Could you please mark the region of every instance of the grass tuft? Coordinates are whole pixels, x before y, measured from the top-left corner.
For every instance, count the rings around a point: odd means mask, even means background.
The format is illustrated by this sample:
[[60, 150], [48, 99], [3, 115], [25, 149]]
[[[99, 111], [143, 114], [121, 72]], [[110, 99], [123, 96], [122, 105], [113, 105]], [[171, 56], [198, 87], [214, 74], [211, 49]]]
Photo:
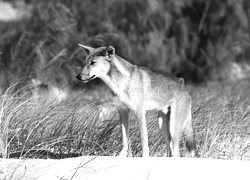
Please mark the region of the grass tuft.
[[[94, 100], [90, 95], [84, 92], [72, 92], [70, 97], [63, 101], [59, 102], [53, 99], [50, 95], [33, 98], [24, 93], [14, 93], [13, 88], [15, 87], [10, 87], [0, 98], [0, 144], [1, 156], [5, 158], [13, 157], [20, 158], [28, 157], [45, 158], [59, 158], [74, 157], [84, 155], [102, 155], [111, 156], [116, 155], [121, 149], [121, 135], [117, 111], [111, 101]], [[250, 116], [250, 82], [246, 80], [236, 83], [230, 84], [208, 83], [206, 87], [202, 87], [188, 86], [189, 91], [192, 92], [193, 102], [192, 110], [193, 114], [193, 124], [197, 146], [197, 152], [199, 156], [203, 158], [230, 159], [250, 160], [250, 142], [249, 138]], [[150, 156], [166, 156], [166, 147], [159, 131], [155, 111], [147, 113], [147, 117], [149, 136]], [[130, 156], [141, 156], [141, 146], [138, 129], [135, 116], [132, 113], [131, 118], [130, 136], [129, 140], [130, 144]], [[181, 153], [184, 157], [189, 155], [181, 141]]]

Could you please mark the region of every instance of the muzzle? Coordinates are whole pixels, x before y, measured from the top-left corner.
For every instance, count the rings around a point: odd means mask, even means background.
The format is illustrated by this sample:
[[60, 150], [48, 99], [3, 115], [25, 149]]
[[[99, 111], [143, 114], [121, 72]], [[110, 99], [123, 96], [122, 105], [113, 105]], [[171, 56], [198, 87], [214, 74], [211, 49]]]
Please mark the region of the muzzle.
[[87, 79], [82, 79], [81, 75], [79, 73], [76, 77], [77, 79], [85, 83], [86, 83], [94, 79], [96, 76], [94, 75]]

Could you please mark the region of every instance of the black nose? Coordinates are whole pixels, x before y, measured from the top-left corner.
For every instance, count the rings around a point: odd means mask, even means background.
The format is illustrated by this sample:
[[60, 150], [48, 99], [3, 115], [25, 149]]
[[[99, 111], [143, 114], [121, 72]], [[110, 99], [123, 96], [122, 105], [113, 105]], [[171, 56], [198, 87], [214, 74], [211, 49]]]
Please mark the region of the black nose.
[[81, 75], [79, 74], [75, 77], [79, 80], [81, 80]]

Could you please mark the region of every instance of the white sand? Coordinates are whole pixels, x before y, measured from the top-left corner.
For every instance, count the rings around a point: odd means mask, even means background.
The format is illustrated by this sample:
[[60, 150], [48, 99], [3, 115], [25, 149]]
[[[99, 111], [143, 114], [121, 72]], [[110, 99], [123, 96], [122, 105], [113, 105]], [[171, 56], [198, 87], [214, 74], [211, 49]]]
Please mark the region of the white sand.
[[97, 157], [89, 156], [83, 156], [85, 157], [71, 158], [59, 160], [46, 159], [48, 160], [36, 159], [28, 159], [24, 160], [14, 159], [0, 159], [0, 180], [7, 176], [7, 179], [15, 179], [30, 180], [34, 179], [45, 180], [73, 179], [90, 180], [102, 179], [115, 180], [146, 179], [150, 180], [161, 179], [169, 179], [173, 180], [178, 179], [234, 179], [250, 179], [249, 175], [250, 161], [237, 161], [204, 159], [186, 158], [167, 158], [163, 157], [139, 158], [104, 157], [104, 156]]

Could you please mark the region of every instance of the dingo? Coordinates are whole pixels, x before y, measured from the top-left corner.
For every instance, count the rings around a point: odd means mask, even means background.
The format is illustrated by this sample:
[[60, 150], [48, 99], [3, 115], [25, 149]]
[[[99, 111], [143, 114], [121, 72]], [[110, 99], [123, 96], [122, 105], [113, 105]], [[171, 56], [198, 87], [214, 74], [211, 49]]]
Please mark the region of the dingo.
[[195, 155], [195, 143], [191, 119], [191, 97], [184, 87], [184, 81], [182, 78], [178, 78], [169, 74], [152, 71], [146, 68], [137, 66], [130, 63], [115, 54], [115, 50], [112, 46], [95, 48], [79, 44], [78, 45], [89, 51], [86, 60], [86, 65], [77, 77], [80, 81], [87, 82], [97, 77], [101, 78], [118, 96], [125, 106], [119, 109], [122, 131], [123, 147], [119, 155], [125, 156], [127, 155], [128, 147], [128, 132], [129, 124], [128, 115], [129, 111], [126, 107], [134, 111], [137, 116], [142, 146], [142, 156], [145, 157], [149, 156], [148, 137], [145, 115], [147, 110], [157, 110], [158, 112], [159, 127], [167, 144], [167, 155], [178, 157], [180, 156], [179, 149], [179, 144], [182, 134], [185, 135], [186, 142], [186, 146], [193, 156]]

